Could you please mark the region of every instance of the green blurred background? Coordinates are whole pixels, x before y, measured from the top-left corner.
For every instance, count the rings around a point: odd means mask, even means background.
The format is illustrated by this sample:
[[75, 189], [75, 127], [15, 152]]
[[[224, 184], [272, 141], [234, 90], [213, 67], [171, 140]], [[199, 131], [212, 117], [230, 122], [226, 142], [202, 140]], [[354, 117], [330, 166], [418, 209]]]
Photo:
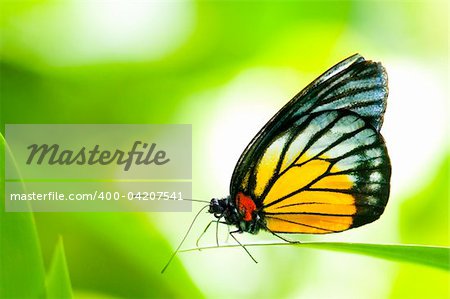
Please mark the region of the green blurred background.
[[[227, 195], [230, 176], [239, 155], [259, 128], [298, 91], [333, 64], [357, 52], [369, 59], [383, 62], [388, 72], [390, 93], [383, 130], [393, 165], [392, 194], [386, 211], [379, 221], [353, 231], [323, 236], [299, 236], [298, 240], [449, 245], [448, 126], [448, 1], [426, 1], [268, 1], [258, 2], [182, 1], [160, 2], [128, 1], [2, 1], [0, 18], [1, 52], [1, 129], [4, 136], [4, 124], [99, 123], [190, 123], [193, 129], [193, 196], [204, 200]], [[2, 244], [2, 252], [16, 253], [1, 259], [17, 259], [17, 266], [28, 260], [43, 260], [40, 269], [49, 269], [58, 238], [62, 236], [74, 298], [157, 297], [176, 298], [449, 298], [448, 272], [422, 266], [389, 262], [361, 256], [299, 248], [279, 247], [251, 248], [259, 262], [256, 266], [241, 249], [222, 249], [180, 254], [164, 275], [159, 272], [186, 231], [194, 213], [49, 213], [23, 214], [2, 212], [2, 234], [13, 233], [16, 243]], [[15, 296], [31, 296], [27, 291], [33, 283], [33, 273], [29, 267], [2, 270], [3, 276], [23, 277], [17, 284]], [[204, 213], [185, 244], [185, 248], [194, 247], [196, 238], [212, 217]], [[256, 236], [241, 236], [241, 242], [273, 240], [270, 235], [262, 233]], [[23, 233], [36, 230], [38, 245], [33, 252], [32, 240]], [[213, 229], [202, 241], [204, 245], [215, 243]], [[227, 229], [220, 230], [221, 241], [226, 242]]]

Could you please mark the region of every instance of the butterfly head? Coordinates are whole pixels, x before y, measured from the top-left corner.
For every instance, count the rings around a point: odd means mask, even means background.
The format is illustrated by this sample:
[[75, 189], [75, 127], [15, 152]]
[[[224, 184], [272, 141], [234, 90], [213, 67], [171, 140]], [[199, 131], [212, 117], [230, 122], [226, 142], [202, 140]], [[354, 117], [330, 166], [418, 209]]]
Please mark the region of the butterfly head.
[[220, 199], [214, 198], [212, 199], [211, 199], [208, 212], [212, 214], [217, 218], [222, 218], [229, 208], [229, 206], [227, 198]]

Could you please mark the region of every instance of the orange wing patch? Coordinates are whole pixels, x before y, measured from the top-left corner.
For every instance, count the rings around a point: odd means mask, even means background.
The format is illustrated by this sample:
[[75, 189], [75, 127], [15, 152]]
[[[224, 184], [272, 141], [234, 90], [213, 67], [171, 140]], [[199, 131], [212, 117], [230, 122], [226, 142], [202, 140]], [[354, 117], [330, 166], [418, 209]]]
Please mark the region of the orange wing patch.
[[324, 174], [329, 166], [329, 162], [324, 161], [320, 160], [312, 160], [301, 166], [295, 166], [288, 169], [285, 173], [280, 176], [271, 188], [264, 200], [264, 204], [267, 205], [289, 194], [306, 186], [319, 176]]
[[339, 205], [354, 205], [355, 201], [353, 196], [349, 194], [342, 193], [329, 191], [302, 191], [279, 202], [273, 205], [266, 207], [264, 211], [273, 213], [278, 212], [290, 212], [295, 211], [291, 208], [297, 207], [298, 212], [298, 205], [316, 204]]
[[356, 208], [354, 203], [349, 204], [345, 204], [337, 203], [339, 204], [321, 203], [310, 202], [306, 203], [297, 203], [289, 205], [284, 205], [278, 209], [274, 209], [272, 208], [267, 210], [274, 212], [266, 212], [266, 214], [276, 214], [289, 213], [296, 214], [294, 213], [303, 214], [312, 214], [316, 213], [328, 215], [352, 215], [356, 213]]
[[352, 179], [351, 176], [344, 174], [340, 175], [333, 175], [327, 176], [323, 178], [313, 185], [312, 184], [312, 188], [316, 188], [321, 189], [321, 188], [332, 189], [350, 189], [353, 185]]
[[354, 186], [354, 178], [349, 174], [334, 174], [340, 170], [335, 164], [330, 170], [331, 163], [325, 160], [313, 159], [302, 159], [301, 165], [294, 165], [286, 170], [273, 185], [264, 201], [267, 228], [273, 232], [296, 233], [322, 234], [347, 230], [353, 223], [353, 217], [357, 212], [354, 195], [345, 192]]
[[349, 228], [352, 224], [353, 220], [352, 216], [332, 216], [293, 214], [279, 214], [266, 217], [266, 225], [269, 230], [280, 233], [299, 233], [322, 234], [343, 231]]

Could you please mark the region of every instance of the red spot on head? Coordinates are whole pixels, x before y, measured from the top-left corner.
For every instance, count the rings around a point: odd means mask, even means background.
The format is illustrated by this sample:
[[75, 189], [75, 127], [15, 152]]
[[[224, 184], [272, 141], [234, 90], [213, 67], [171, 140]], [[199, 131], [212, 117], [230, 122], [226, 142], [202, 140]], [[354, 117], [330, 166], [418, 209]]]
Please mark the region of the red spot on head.
[[253, 201], [251, 197], [245, 195], [241, 192], [239, 192], [236, 197], [236, 202], [238, 209], [243, 216], [243, 220], [246, 221], [251, 221], [252, 219], [252, 212], [256, 210], [256, 206], [254, 201]]

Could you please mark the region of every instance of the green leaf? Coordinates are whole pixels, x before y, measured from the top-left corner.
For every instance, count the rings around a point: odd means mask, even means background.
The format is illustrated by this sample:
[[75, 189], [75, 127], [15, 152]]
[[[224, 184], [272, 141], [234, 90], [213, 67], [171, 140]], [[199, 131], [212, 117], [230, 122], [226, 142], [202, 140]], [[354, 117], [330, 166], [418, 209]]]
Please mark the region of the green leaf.
[[79, 290], [116, 297], [133, 298], [201, 298], [202, 294], [179, 260], [174, 260], [171, 270], [165, 275], [160, 274], [161, 269], [173, 250], [158, 231], [153, 227], [146, 214], [142, 213], [36, 213], [35, 217], [38, 224], [39, 235], [42, 241], [44, 256], [49, 256], [53, 249], [47, 246], [53, 244], [59, 235], [63, 235], [67, 259], [74, 262], [70, 264], [70, 275], [74, 293], [78, 296]]
[[[442, 269], [449, 271], [450, 251], [450, 247], [443, 247], [414, 245], [392, 244], [375, 244], [353, 243], [327, 242], [305, 242], [301, 243], [267, 243], [245, 244], [245, 247], [262, 246], [294, 246], [318, 249], [360, 254], [390, 260], [420, 264]], [[186, 252], [198, 250], [218, 248], [223, 248], [238, 247], [241, 245], [226, 245], [224, 246], [215, 246], [196, 248], [179, 251], [182, 252]]]
[[[45, 295], [45, 274], [42, 256], [35, 224], [32, 213], [4, 212], [4, 191], [0, 193], [0, 250], [1, 263], [0, 278], [0, 298], [43, 298]], [[4, 165], [5, 150], [8, 155], [12, 155], [9, 150], [2, 135], [0, 133], [0, 167], [4, 169]], [[1, 186], [6, 186], [3, 175], [1, 178]]]
[[47, 275], [47, 298], [72, 298], [72, 291], [69, 273], [67, 266], [65, 253], [64, 250], [62, 238], [60, 237], [56, 246], [52, 259], [49, 271]]

